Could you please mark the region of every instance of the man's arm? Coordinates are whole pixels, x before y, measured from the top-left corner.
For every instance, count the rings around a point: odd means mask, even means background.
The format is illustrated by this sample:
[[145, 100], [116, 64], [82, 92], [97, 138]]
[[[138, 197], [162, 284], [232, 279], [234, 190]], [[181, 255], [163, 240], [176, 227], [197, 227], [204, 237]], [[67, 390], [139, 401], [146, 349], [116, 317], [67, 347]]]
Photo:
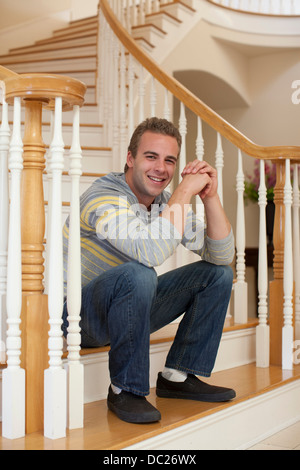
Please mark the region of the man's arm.
[[207, 236], [214, 240], [221, 240], [227, 237], [231, 231], [231, 225], [227, 217], [223, 208], [217, 192], [218, 188], [217, 171], [206, 162], [204, 161], [195, 160], [187, 165], [183, 171], [182, 175], [184, 180], [188, 176], [205, 175], [210, 177], [210, 184], [207, 184], [202, 190], [197, 193], [201, 198], [203, 202], [205, 210], [207, 227]]
[[186, 224], [187, 215], [190, 208], [190, 203], [193, 196], [199, 194], [211, 185], [211, 179], [207, 173], [198, 173], [194, 174], [186, 174], [175, 190], [164, 210], [162, 211], [161, 216], [166, 219], [172, 224], [173, 224], [179, 233], [183, 236]]

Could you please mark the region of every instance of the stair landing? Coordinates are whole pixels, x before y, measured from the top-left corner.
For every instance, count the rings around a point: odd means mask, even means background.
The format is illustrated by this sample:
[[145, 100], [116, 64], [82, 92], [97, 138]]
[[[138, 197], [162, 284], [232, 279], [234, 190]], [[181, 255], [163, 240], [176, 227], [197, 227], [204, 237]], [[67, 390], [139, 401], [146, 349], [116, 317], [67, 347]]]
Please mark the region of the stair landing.
[[[228, 403], [215, 404], [196, 402], [185, 400], [169, 400], [156, 397], [154, 388], [151, 392], [149, 401], [161, 411], [162, 419], [159, 423], [155, 423], [144, 425], [129, 424], [121, 421], [107, 409], [106, 400], [92, 403], [85, 405], [85, 429], [67, 431], [67, 437], [54, 441], [43, 437], [42, 433], [33, 433], [23, 438], [12, 441], [0, 437], [0, 449], [5, 450], [110, 450], [126, 449], [138, 444], [142, 450], [145, 440], [153, 438], [163, 438], [165, 432], [178, 430], [180, 434], [181, 426], [186, 426], [212, 418], [217, 419], [218, 413], [233, 413], [241, 404], [251, 409], [251, 400], [260, 397], [269, 392], [274, 392], [278, 397], [282, 387], [300, 383], [300, 366], [295, 366], [292, 371], [285, 371], [275, 365], [265, 369], [256, 368], [254, 364], [216, 373], [208, 380], [209, 383], [233, 387], [237, 393], [236, 399]], [[244, 422], [237, 432], [243, 432], [243, 428], [249, 427], [249, 422]], [[294, 417], [299, 419], [300, 410], [295, 410]], [[281, 411], [274, 409], [269, 415], [275, 415]], [[237, 430], [231, 427], [227, 431], [233, 433]], [[253, 421], [257, 419], [253, 413]], [[184, 447], [176, 447], [181, 450]], [[264, 404], [264, 409], [268, 406]], [[270, 403], [269, 399], [266, 403]]]

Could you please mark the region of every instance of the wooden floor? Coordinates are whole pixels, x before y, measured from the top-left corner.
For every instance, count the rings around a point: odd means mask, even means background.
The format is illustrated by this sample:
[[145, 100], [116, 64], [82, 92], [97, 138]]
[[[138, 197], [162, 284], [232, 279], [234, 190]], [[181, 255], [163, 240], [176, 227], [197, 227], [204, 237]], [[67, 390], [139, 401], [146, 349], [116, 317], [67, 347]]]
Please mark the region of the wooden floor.
[[295, 366], [294, 371], [284, 371], [275, 366], [265, 369], [259, 369], [253, 364], [229, 370], [216, 373], [207, 381], [211, 383], [235, 388], [238, 397], [230, 403], [216, 404], [211, 404], [182, 400], [169, 400], [156, 397], [155, 390], [152, 390], [149, 399], [162, 413], [162, 422], [143, 425], [128, 424], [119, 420], [107, 409], [106, 400], [85, 405], [85, 425], [84, 429], [68, 431], [66, 438], [52, 441], [43, 437], [42, 433], [35, 433], [20, 439], [11, 441], [0, 437], [0, 450], [111, 450], [124, 448], [182, 425], [209, 415], [217, 411], [222, 410], [271, 390], [300, 378], [300, 366]]

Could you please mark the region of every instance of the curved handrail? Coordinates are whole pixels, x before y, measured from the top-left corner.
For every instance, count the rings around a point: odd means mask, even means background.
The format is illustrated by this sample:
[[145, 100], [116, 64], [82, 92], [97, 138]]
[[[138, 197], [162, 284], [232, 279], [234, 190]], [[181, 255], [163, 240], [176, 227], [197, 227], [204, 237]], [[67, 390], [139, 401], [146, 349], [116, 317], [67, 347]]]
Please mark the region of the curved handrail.
[[240, 13], [244, 13], [252, 15], [263, 16], [273, 17], [280, 18], [299, 18], [300, 15], [291, 13], [271, 12], [256, 11], [249, 9], [236, 7], [232, 7], [228, 5], [225, 5], [214, 0], [205, 0], [208, 2], [217, 7]]
[[8, 78], [15, 77], [18, 75], [18, 74], [0, 65], [0, 80], [4, 80]]
[[135, 40], [133, 39], [115, 16], [107, 1], [109, 0], [99, 0], [99, 7], [102, 11], [108, 23], [116, 35], [129, 52], [150, 72], [152, 76], [166, 88], [179, 100], [187, 107], [238, 148], [250, 156], [260, 159], [268, 160], [281, 159], [285, 159], [300, 160], [300, 147], [296, 146], [270, 146], [272, 147], [261, 146], [253, 142], [220, 116], [179, 82], [162, 70], [152, 58], [138, 46]]

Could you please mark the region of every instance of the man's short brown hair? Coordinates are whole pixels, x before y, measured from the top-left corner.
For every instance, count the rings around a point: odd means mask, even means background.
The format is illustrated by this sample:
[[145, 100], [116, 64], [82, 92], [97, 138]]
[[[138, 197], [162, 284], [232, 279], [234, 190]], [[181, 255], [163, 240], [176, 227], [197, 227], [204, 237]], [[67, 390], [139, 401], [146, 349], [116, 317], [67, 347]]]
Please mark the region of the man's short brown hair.
[[[131, 153], [135, 159], [140, 142], [141, 138], [145, 132], [150, 132], [164, 135], [168, 136], [173, 137], [177, 140], [179, 150], [178, 157], [181, 149], [182, 139], [179, 131], [173, 123], [165, 119], [155, 117], [147, 119], [137, 126], [131, 138], [130, 143], [128, 149]], [[124, 169], [125, 174], [128, 168], [127, 162]]]

